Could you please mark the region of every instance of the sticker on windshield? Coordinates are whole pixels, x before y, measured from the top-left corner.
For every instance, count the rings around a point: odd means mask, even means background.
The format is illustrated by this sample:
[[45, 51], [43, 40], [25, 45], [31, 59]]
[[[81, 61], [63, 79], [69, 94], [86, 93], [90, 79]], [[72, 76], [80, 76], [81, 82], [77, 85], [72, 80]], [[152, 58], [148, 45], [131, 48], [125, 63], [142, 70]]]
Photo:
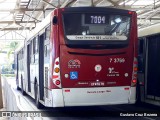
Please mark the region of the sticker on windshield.
[[67, 35], [67, 39], [72, 40], [124, 40], [122, 41], [127, 40], [127, 37], [125, 36], [116, 36], [102, 35]]

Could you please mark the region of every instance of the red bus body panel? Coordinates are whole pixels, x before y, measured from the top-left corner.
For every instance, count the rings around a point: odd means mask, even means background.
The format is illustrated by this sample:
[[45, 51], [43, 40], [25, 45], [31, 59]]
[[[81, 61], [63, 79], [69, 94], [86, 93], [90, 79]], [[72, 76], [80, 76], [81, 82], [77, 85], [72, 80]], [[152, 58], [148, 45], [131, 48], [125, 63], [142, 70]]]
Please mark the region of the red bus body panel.
[[[59, 11], [59, 27], [60, 25], [59, 30], [60, 52], [60, 67], [62, 86], [64, 88], [88, 87], [92, 87], [103, 86], [101, 87], [110, 86], [130, 86], [131, 84], [133, 68], [133, 63], [134, 57], [137, 57], [137, 47], [136, 49], [137, 43], [137, 35], [136, 20], [135, 21], [136, 13], [132, 11], [132, 21], [130, 35], [129, 39], [129, 43], [127, 47], [119, 49], [120, 48], [114, 49], [103, 49], [99, 50], [93, 49], [78, 49], [70, 48], [66, 46], [64, 38], [65, 38], [64, 34], [62, 18], [61, 9]], [[78, 74], [78, 79], [71, 80], [70, 78], [70, 72], [77, 72]], [[70, 67], [69, 62], [74, 60], [79, 61], [79, 65], [74, 66]], [[95, 65], [99, 65], [103, 68], [102, 69], [99, 73], [95, 71]], [[68, 78], [65, 78], [65, 74], [68, 74], [69, 76]], [[93, 85], [93, 84], [97, 82], [99, 82], [98, 84]], [[109, 69], [112, 69], [111, 74], [109, 70]]]
[[[62, 86], [67, 88], [74, 87], [74, 88], [78, 87], [107, 86], [129, 86], [131, 85], [132, 73], [132, 69], [130, 69], [133, 65], [133, 54], [132, 56], [130, 55], [134, 53], [129, 52], [132, 51], [127, 49], [105, 50], [86, 50], [80, 49], [76, 50], [68, 49], [65, 45], [61, 45], [60, 48], [60, 58], [61, 68]], [[70, 74], [71, 71], [75, 71], [78, 72], [78, 79], [74, 80], [70, 80], [70, 75], [69, 78], [65, 78], [64, 74]], [[79, 60], [81, 64], [74, 66], [72, 67], [74, 68], [70, 68], [70, 63], [68, 62], [72, 60]], [[96, 72], [95, 67], [97, 65], [101, 65], [102, 68], [100, 72]], [[124, 59], [125, 63], [114, 63], [116, 62], [114, 61], [119, 59], [117, 58]], [[93, 86], [94, 82], [100, 82], [100, 85], [94, 85]], [[124, 77], [126, 73], [128, 73], [128, 77]], [[111, 74], [109, 70], [109, 69], [113, 69]], [[77, 54], [81, 52], [81, 55]], [[71, 54], [72, 52], [76, 54]], [[129, 48], [132, 49], [134, 48]], [[90, 55], [85, 55], [88, 54]], [[103, 56], [98, 56], [101, 55]], [[77, 66], [78, 68], [75, 67]]]

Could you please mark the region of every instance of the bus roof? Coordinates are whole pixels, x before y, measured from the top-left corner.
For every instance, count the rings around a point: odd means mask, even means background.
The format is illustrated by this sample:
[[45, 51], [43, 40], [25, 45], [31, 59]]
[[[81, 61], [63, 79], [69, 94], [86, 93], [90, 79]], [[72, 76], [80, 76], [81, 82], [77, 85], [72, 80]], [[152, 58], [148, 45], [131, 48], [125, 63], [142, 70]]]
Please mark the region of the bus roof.
[[44, 26], [47, 26], [50, 22], [50, 17], [52, 12], [51, 11], [43, 21], [36, 24], [36, 28], [32, 30], [29, 34], [29, 37], [27, 37], [27, 41], [33, 37], [37, 34], [44, 28], [46, 27]]
[[160, 33], [160, 29], [158, 28], [160, 28], [160, 24], [154, 24], [156, 25], [152, 25], [148, 27], [142, 28], [138, 30], [138, 37], [148, 36], [151, 35], [155, 34]]
[[[36, 28], [29, 32], [28, 36], [25, 41], [26, 42], [29, 40], [37, 34], [46, 26], [50, 23], [50, 17], [52, 12], [50, 12], [45, 19], [41, 22], [37, 23]], [[19, 46], [15, 51], [16, 53], [20, 51], [24, 46], [24, 41], [23, 44], [19, 45]]]

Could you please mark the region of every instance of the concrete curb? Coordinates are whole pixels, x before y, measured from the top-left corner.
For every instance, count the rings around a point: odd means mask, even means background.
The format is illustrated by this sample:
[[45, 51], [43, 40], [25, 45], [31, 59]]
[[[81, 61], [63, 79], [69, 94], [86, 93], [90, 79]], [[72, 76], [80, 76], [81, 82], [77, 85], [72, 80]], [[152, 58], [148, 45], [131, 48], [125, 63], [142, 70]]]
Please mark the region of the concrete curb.
[[[14, 112], [18, 112], [19, 111], [20, 113], [24, 111], [24, 112], [27, 111], [29, 110], [25, 110], [25, 107], [24, 109], [22, 104], [26, 104], [27, 103], [23, 102], [24, 100], [21, 95], [17, 95], [16, 91], [15, 90], [9, 82], [11, 80], [7, 80], [5, 77], [4, 79], [4, 96], [5, 100], [4, 98], [6, 105], [6, 110], [10, 112], [10, 111], [12, 112], [16, 111]], [[34, 120], [37, 118], [31, 117], [9, 117], [9, 120]], [[40, 117], [39, 120], [41, 119]], [[32, 111], [34, 111], [33, 109]]]
[[3, 101], [2, 88], [1, 75], [0, 73], [0, 109], [3, 108]]

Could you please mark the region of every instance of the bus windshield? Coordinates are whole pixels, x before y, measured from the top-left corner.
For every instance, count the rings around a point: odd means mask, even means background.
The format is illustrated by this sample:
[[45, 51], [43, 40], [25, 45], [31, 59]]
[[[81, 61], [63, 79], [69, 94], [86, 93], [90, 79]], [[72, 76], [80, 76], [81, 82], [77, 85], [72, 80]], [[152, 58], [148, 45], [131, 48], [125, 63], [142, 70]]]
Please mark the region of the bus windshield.
[[103, 40], [118, 41], [126, 41], [128, 38], [130, 28], [130, 24], [131, 20], [130, 21], [130, 16], [120, 15], [113, 14], [111, 15], [103, 13], [87, 13], [83, 14], [79, 13], [65, 13], [63, 14], [64, 28], [65, 34], [67, 39], [70, 40], [74, 41], [79, 40], [91, 40], [89, 41], [98, 40]]

